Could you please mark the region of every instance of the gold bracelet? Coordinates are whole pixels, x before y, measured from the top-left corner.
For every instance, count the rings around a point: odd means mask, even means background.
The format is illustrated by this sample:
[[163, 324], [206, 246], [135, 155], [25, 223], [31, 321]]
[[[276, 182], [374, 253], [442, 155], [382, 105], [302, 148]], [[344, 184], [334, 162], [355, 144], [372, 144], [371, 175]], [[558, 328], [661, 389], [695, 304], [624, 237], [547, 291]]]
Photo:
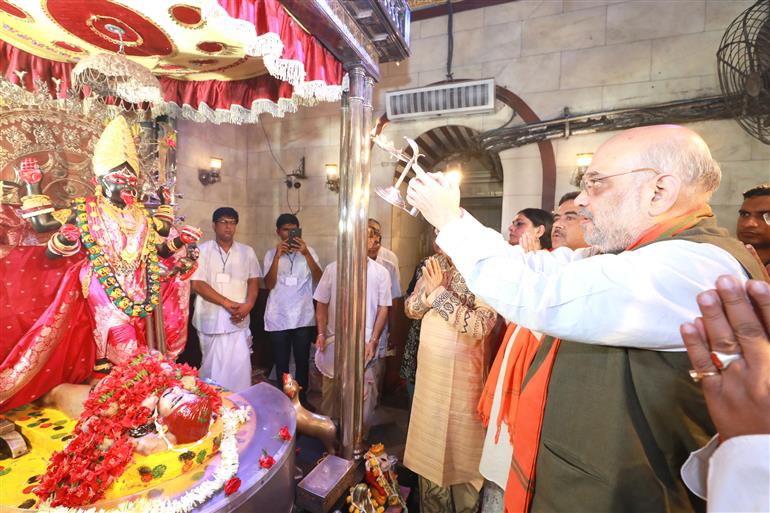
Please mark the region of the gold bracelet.
[[71, 209], [62, 209], [58, 210], [55, 210], [52, 215], [56, 221], [63, 225], [66, 224], [72, 213]]
[[176, 246], [175, 239], [168, 239], [166, 243], [166, 246], [172, 253], [177, 251], [180, 248]]
[[76, 244], [70, 247], [65, 246], [59, 242], [57, 237], [58, 233], [56, 233], [49, 239], [48, 244], [48, 249], [54, 254], [64, 257], [72, 256], [78, 252], [80, 248], [80, 241], [78, 240]]
[[41, 194], [39, 195], [28, 195], [21, 198], [22, 204], [22, 218], [27, 219], [41, 215], [55, 212], [49, 197]]
[[174, 219], [174, 213], [173, 208], [169, 205], [160, 205], [157, 209], [154, 216], [156, 218], [167, 222], [172, 223]]
[[27, 208], [46, 207], [51, 206], [51, 202], [50, 198], [46, 195], [40, 194], [34, 195], [28, 195], [21, 198], [23, 208]]

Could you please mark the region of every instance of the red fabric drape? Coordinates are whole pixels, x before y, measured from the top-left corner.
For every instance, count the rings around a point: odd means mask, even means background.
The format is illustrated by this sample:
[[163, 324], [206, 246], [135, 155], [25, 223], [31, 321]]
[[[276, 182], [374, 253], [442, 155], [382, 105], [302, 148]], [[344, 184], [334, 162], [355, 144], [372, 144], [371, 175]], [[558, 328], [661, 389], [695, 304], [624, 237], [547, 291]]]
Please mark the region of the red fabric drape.
[[343, 71], [341, 63], [312, 36], [305, 32], [277, 0], [219, 0], [219, 4], [225, 9], [230, 17], [247, 21], [255, 26], [258, 35], [270, 32], [278, 34], [284, 45], [282, 59], [301, 61], [306, 73], [305, 82], [320, 80], [329, 85], [340, 85], [342, 81]]
[[[88, 264], [83, 252], [72, 257], [53, 260], [46, 257], [46, 246], [18, 246], [0, 259], [0, 376], [0, 412], [25, 404], [40, 397], [60, 383], [81, 383], [91, 376], [96, 356], [95, 323], [83, 293], [79, 274], [83, 266]], [[168, 356], [173, 359], [183, 350], [187, 335], [189, 284], [173, 280], [163, 283], [161, 290]], [[109, 343], [121, 344], [121, 337], [136, 338], [144, 345], [144, 321], [136, 323], [116, 326], [111, 329]], [[166, 259], [163, 264], [172, 266], [171, 259]]]
[[[52, 78], [60, 79], [60, 91], [64, 92], [71, 87], [71, 71], [75, 64], [48, 60], [23, 51], [4, 41], [0, 40], [0, 72], [5, 79], [16, 85], [23, 85], [27, 90], [34, 91], [34, 80], [42, 79], [46, 82], [53, 97], [58, 97]], [[15, 71], [27, 71], [23, 76], [23, 83]]]
[[[270, 32], [278, 35], [285, 46], [280, 59], [299, 61], [305, 70], [305, 82], [322, 81], [327, 85], [338, 86], [342, 83], [343, 71], [341, 63], [311, 35], [307, 34], [276, 0], [219, 0], [230, 16], [253, 24], [258, 35]], [[268, 75], [248, 79], [229, 81], [210, 80], [204, 81], [187, 81], [166, 77], [160, 77], [162, 94], [165, 101], [181, 106], [188, 105], [196, 109], [203, 103], [213, 109], [228, 110], [235, 105], [249, 110], [256, 100], [268, 100], [277, 104], [280, 99], [290, 100], [294, 95], [294, 88], [287, 82]], [[23, 84], [26, 89], [33, 90], [34, 80], [42, 79], [48, 84], [50, 92], [56, 96], [52, 78], [61, 79], [60, 91], [64, 93], [71, 85], [71, 72], [74, 64], [48, 60], [23, 51], [4, 41], [0, 41], [0, 72], [8, 80], [16, 84], [22, 83], [15, 71], [27, 71], [23, 78]]]
[[93, 342], [92, 325], [82, 293], [78, 274], [85, 260], [82, 254], [53, 261], [45, 257], [46, 246], [21, 246], [14, 249], [0, 260], [0, 367], [0, 412], [21, 405], [39, 397], [59, 383], [80, 383], [89, 377], [94, 365], [96, 349]]
[[267, 75], [244, 80], [232, 81], [209, 80], [205, 81], [181, 81], [161, 76], [160, 81], [163, 98], [180, 106], [189, 105], [197, 109], [204, 102], [209, 108], [229, 110], [233, 105], [250, 109], [254, 101], [262, 99], [277, 103], [281, 99], [291, 99], [293, 94], [293, 87], [289, 84]]

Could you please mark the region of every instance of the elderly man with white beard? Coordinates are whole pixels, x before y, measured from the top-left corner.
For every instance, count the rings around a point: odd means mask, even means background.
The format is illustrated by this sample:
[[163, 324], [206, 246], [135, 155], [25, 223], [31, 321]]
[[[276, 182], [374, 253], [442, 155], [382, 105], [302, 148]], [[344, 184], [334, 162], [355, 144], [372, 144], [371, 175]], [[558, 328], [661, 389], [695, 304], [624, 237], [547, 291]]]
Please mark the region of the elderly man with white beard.
[[630, 129], [617, 134], [599, 148], [581, 183], [582, 192], [574, 201], [584, 219], [585, 241], [605, 253], [587, 259], [584, 251], [537, 252], [525, 254], [521, 248], [508, 245], [495, 230], [486, 229], [459, 207], [459, 190], [441, 175], [420, 174], [409, 185], [408, 200], [440, 231], [436, 242], [453, 260], [472, 291], [510, 321], [546, 335], [533, 354], [511, 372], [523, 374], [522, 385], [507, 407], [508, 421], [514, 424], [512, 461], [505, 497], [506, 511], [676, 512], [703, 511], [706, 505], [687, 490], [678, 473], [688, 454], [707, 442], [714, 433], [699, 384], [690, 380], [689, 365], [678, 327], [698, 315], [695, 295], [712, 287], [717, 277], [728, 273], [742, 281], [762, 275], [760, 266], [744, 247], [717, 226], [707, 202], [720, 183], [721, 173], [704, 140], [687, 128], [667, 125]]

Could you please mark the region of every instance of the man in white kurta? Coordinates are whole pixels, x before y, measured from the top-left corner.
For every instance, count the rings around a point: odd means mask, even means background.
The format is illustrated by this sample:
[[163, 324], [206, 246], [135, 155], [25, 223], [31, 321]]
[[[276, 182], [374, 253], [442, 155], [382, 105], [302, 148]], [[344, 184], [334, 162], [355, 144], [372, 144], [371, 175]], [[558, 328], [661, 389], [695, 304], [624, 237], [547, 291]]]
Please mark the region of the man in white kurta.
[[293, 214], [283, 213], [276, 219], [276, 233], [280, 241], [276, 247], [268, 250], [264, 256], [265, 286], [269, 291], [264, 317], [264, 328], [270, 340], [273, 351], [277, 384], [282, 382], [282, 375], [289, 372], [292, 353], [295, 364], [295, 377], [300, 387], [299, 399], [304, 405], [309, 385], [308, 378], [310, 347], [316, 334], [314, 305], [312, 296], [314, 284], [319, 281], [322, 273], [317, 253], [300, 237], [290, 237], [299, 227], [299, 219]]
[[[386, 269], [367, 257], [367, 280], [365, 314], [365, 331], [367, 362], [364, 379], [364, 425], [369, 428], [379, 394], [378, 382], [383, 369], [383, 362], [380, 357], [381, 349], [381, 334], [387, 319], [388, 311], [392, 303], [390, 288], [390, 278]], [[316, 341], [317, 350], [316, 361], [324, 360], [328, 365], [318, 367], [323, 373], [322, 405], [321, 409], [324, 414], [331, 414], [333, 408], [334, 348], [330, 345], [336, 341], [335, 333], [337, 274], [337, 261], [327, 266], [315, 291], [313, 298], [318, 302], [316, 313], [319, 332]]]
[[239, 215], [234, 209], [223, 207], [215, 211], [213, 218], [215, 239], [199, 244], [200, 253], [197, 270], [191, 278], [193, 290], [197, 293], [192, 324], [198, 331], [202, 351], [201, 377], [211, 379], [228, 389], [240, 392], [251, 385], [251, 338], [249, 313], [256, 302], [261, 274], [259, 262], [253, 249], [234, 240]]
[[393, 305], [389, 312], [389, 317], [381, 336], [381, 341], [379, 353], [380, 357], [392, 356], [396, 354], [396, 347], [397, 341], [390, 339], [391, 326], [395, 326], [401, 311], [401, 302], [403, 294], [401, 289], [400, 278], [399, 260], [396, 254], [388, 248], [382, 246], [381, 242], [382, 238], [381, 225], [376, 219], [369, 218], [368, 223], [368, 229], [372, 231], [376, 239], [374, 245], [369, 248], [369, 257], [373, 259], [387, 270], [390, 276], [391, 294]]

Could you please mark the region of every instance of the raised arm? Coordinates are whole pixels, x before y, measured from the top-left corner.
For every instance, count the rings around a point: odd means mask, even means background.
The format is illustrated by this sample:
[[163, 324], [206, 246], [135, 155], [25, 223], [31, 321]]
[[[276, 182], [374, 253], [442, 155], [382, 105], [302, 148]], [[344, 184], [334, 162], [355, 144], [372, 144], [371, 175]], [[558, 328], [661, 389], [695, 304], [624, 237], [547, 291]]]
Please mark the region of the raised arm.
[[436, 242], [452, 259], [470, 289], [509, 321], [556, 337], [569, 336], [570, 340], [588, 343], [665, 350], [685, 350], [677, 331], [679, 325], [698, 315], [695, 295], [711, 287], [719, 275], [728, 274], [745, 279], [745, 274], [740, 265], [729, 253], [713, 245], [677, 240], [654, 243], [633, 251], [582, 258], [580, 252], [569, 252], [570, 260], [559, 253], [542, 251], [524, 254], [521, 249], [507, 244], [498, 232], [484, 227], [467, 214], [443, 227]]

